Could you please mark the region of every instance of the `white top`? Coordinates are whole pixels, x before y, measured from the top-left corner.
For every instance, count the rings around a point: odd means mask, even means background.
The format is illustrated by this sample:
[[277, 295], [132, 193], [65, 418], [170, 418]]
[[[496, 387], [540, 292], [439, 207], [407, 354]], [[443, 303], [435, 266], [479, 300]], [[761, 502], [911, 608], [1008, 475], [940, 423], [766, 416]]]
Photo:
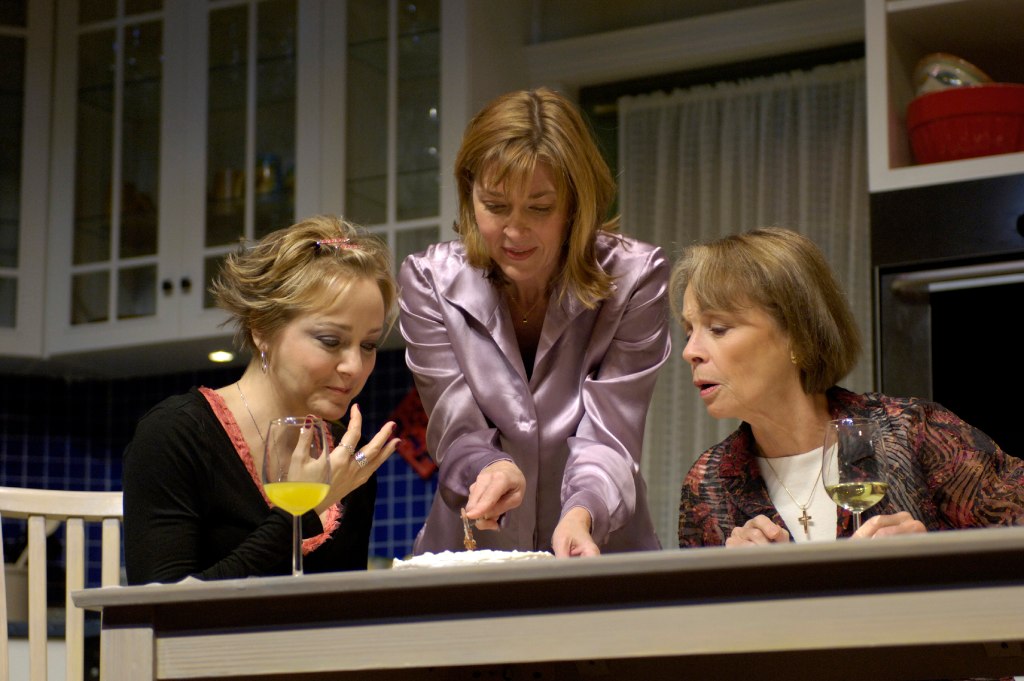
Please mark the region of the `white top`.
[[[838, 508], [826, 493], [819, 473], [822, 465], [822, 448], [818, 447], [810, 452], [791, 456], [772, 458], [770, 466], [763, 457], [757, 457], [757, 461], [771, 499], [796, 542], [817, 541], [832, 541], [836, 539]], [[809, 537], [799, 519], [803, 512], [792, 497], [807, 507]], [[779, 478], [783, 480], [791, 495], [787, 492]]]

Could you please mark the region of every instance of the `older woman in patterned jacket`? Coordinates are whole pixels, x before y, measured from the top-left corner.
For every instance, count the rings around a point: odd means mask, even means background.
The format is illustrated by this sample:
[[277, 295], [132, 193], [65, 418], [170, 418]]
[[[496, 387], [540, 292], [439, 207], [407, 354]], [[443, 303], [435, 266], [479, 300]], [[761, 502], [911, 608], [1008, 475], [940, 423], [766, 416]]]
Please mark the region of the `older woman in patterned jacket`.
[[[865, 538], [902, 533], [1024, 523], [1024, 460], [1007, 455], [992, 439], [935, 402], [914, 398], [898, 398], [876, 393], [854, 394], [835, 385], [854, 367], [861, 345], [850, 308], [821, 252], [809, 239], [787, 229], [767, 228], [688, 248], [674, 268], [670, 286], [671, 298], [688, 337], [682, 358], [690, 365], [695, 386], [712, 417], [741, 419], [738, 430], [699, 456], [682, 485], [678, 539], [681, 547], [716, 545], [737, 546], [780, 542], [830, 540], [850, 536]], [[849, 512], [838, 508], [827, 496], [821, 483], [821, 449], [826, 421], [843, 417], [868, 417], [880, 423], [889, 466], [889, 491], [880, 503], [865, 512], [866, 522], [854, 533]]]

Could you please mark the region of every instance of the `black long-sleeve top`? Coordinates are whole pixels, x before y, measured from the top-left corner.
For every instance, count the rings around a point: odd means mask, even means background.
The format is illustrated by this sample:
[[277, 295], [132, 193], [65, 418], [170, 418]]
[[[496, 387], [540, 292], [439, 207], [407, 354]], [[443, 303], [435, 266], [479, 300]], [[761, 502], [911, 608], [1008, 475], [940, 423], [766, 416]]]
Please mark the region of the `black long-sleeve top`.
[[[214, 392], [192, 388], [188, 393], [167, 398], [142, 417], [125, 452], [123, 472], [125, 564], [128, 584], [178, 581], [189, 576], [207, 580], [290, 573], [293, 517], [283, 510], [270, 508], [262, 493], [240, 428], [224, 406], [219, 417], [207, 399], [220, 400]], [[376, 494], [376, 475], [342, 500], [340, 522], [324, 542], [303, 558], [305, 573], [365, 569]], [[302, 516], [303, 538], [315, 537], [325, 532], [319, 516], [312, 511]]]

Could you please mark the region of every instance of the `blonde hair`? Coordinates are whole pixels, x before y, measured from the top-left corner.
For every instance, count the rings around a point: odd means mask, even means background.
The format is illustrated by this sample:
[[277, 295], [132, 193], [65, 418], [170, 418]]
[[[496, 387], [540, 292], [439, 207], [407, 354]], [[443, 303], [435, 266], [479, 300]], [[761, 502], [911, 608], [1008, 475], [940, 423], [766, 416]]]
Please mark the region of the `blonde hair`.
[[369, 279], [377, 284], [384, 302], [386, 329], [390, 329], [395, 317], [397, 288], [393, 275], [391, 254], [385, 243], [345, 220], [332, 216], [315, 216], [283, 229], [269, 233], [252, 246], [227, 255], [210, 289], [218, 306], [228, 312], [235, 327], [235, 343], [240, 348], [259, 353], [252, 336], [254, 331], [271, 338], [298, 315], [314, 310], [327, 292], [337, 289], [343, 292], [354, 280]]
[[840, 286], [820, 249], [809, 239], [791, 230], [774, 227], [759, 229], [688, 247], [674, 267], [670, 281], [670, 301], [677, 318], [681, 317], [684, 294], [688, 287], [701, 309], [734, 311], [752, 304], [766, 310], [789, 336], [796, 363], [800, 367], [803, 390], [808, 394], [821, 393], [836, 384], [853, 369], [861, 350], [860, 336], [852, 312]]
[[563, 248], [561, 273], [555, 283], [561, 294], [570, 293], [591, 309], [611, 292], [611, 279], [597, 264], [595, 246], [599, 231], [615, 232], [618, 228], [619, 217], [607, 218], [615, 196], [616, 186], [610, 171], [598, 149], [589, 128], [573, 103], [553, 90], [539, 88], [504, 94], [487, 104], [467, 125], [455, 164], [455, 173], [459, 202], [459, 221], [455, 228], [465, 245], [470, 265], [485, 270], [493, 283], [504, 284], [505, 278], [490, 256], [476, 224], [473, 206], [473, 189], [475, 181], [494, 187], [503, 183], [507, 193], [526, 190], [538, 163], [546, 163], [552, 170], [560, 204], [566, 207], [568, 215], [567, 240]]

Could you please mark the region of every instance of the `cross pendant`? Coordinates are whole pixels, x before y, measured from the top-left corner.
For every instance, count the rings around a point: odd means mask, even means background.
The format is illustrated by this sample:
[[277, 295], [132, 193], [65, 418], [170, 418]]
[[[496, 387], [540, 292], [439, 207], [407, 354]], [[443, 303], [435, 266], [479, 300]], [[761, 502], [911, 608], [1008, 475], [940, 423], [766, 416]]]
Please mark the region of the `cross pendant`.
[[802, 515], [797, 519], [803, 527], [806, 536], [809, 541], [810, 538], [809, 525], [812, 517], [808, 515], [806, 507], [801, 507]]

